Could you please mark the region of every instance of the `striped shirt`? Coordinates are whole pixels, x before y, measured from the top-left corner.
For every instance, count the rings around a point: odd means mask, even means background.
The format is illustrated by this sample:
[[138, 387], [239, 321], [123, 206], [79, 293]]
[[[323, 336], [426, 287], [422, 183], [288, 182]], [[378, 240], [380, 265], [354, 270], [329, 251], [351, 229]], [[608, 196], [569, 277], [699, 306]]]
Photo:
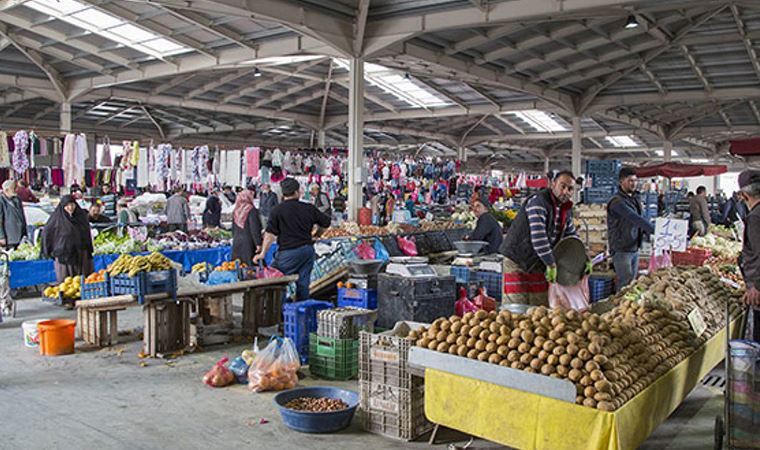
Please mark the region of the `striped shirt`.
[[[555, 221], [552, 233], [550, 237], [547, 232], [548, 227], [546, 221], [549, 214], [538, 197], [534, 196], [528, 200], [525, 206], [529, 224], [531, 241], [534, 250], [543, 263], [547, 266], [553, 265], [555, 262], [552, 251], [553, 247], [560, 240], [560, 232], [563, 228], [560, 223], [560, 206], [555, 204], [553, 216]], [[572, 209], [569, 209], [566, 214], [564, 229], [564, 233], [561, 237], [574, 236], [578, 236], [572, 220]]]

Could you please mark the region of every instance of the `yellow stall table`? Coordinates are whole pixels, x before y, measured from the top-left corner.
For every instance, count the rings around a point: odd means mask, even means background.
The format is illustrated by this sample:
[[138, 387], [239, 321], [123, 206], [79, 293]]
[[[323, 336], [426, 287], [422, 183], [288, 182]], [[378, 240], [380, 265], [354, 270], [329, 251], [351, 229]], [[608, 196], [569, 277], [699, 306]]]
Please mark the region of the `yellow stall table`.
[[673, 368], [616, 411], [606, 412], [545, 396], [502, 386], [436, 369], [425, 368], [425, 414], [431, 422], [514, 448], [550, 450], [625, 450], [637, 448], [675, 409], [704, 376], [724, 358], [726, 332], [725, 327], [689, 357]]

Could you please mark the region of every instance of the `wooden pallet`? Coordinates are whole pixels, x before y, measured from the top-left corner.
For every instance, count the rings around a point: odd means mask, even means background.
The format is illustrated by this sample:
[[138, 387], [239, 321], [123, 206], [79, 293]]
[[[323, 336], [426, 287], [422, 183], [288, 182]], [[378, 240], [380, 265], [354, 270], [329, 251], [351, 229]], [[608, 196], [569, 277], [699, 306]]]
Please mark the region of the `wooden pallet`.
[[154, 301], [148, 303], [143, 306], [145, 322], [144, 333], [144, 346], [143, 353], [153, 357], [157, 357], [184, 349], [190, 343], [190, 309], [192, 300], [184, 298], [178, 298], [178, 300]]

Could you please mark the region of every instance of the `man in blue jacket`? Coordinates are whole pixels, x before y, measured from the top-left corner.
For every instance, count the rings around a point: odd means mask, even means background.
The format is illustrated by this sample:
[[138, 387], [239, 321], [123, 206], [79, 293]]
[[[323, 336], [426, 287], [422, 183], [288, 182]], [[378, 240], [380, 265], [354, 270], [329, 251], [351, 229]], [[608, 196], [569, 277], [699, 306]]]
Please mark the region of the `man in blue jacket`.
[[607, 220], [609, 248], [617, 278], [617, 289], [622, 288], [636, 278], [638, 271], [638, 252], [641, 246], [644, 234], [654, 235], [654, 228], [650, 222], [642, 216], [642, 207], [635, 192], [637, 177], [634, 170], [628, 167], [623, 167], [619, 174], [619, 190], [607, 204]]

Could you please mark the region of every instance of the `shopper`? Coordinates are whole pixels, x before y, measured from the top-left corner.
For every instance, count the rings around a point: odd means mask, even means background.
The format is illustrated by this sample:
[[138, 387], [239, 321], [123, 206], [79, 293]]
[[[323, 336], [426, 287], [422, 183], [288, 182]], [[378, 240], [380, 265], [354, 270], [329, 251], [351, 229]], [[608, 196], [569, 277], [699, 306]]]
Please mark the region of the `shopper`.
[[184, 195], [184, 187], [179, 187], [174, 190], [174, 194], [167, 200], [166, 211], [168, 227], [169, 231], [179, 230], [185, 232], [188, 230], [187, 225], [190, 219], [190, 213], [188, 201]]
[[17, 184], [17, 191], [16, 193], [18, 197], [22, 202], [33, 203], [38, 203], [39, 201], [33, 193], [29, 187], [27, 182], [23, 180], [19, 180]]
[[255, 208], [253, 202], [254, 198], [253, 191], [246, 190], [237, 195], [233, 215], [233, 233], [232, 256], [233, 261], [237, 259], [249, 265], [252, 265], [254, 256], [260, 250], [262, 243], [262, 233], [263, 229], [259, 215], [259, 211]]
[[329, 197], [326, 193], [322, 192], [320, 186], [315, 183], [310, 186], [310, 192], [312, 197], [312, 201], [315, 207], [321, 212], [329, 217], [332, 217], [332, 210], [331, 203]]
[[696, 191], [696, 195], [695, 195], [689, 199], [691, 234], [697, 234], [703, 237], [707, 232], [708, 227], [711, 223], [709, 207], [707, 201], [706, 186], [699, 186]]
[[16, 195], [16, 182], [12, 180], [6, 180], [2, 185], [2, 194], [0, 194], [0, 245], [7, 249], [13, 249], [17, 247], [23, 238], [27, 236], [27, 225], [22, 200]]
[[301, 202], [300, 198], [302, 194], [298, 181], [292, 178], [285, 178], [280, 185], [283, 193], [284, 201], [273, 209], [264, 237], [264, 241], [261, 250], [254, 259], [254, 263], [263, 260], [271, 245], [277, 240], [279, 248], [272, 266], [287, 275], [298, 274], [297, 289], [296, 296], [298, 300], [308, 299], [309, 295], [310, 276], [314, 264], [315, 256], [312, 238], [312, 231], [315, 225], [319, 227], [316, 232], [317, 236], [323, 232], [323, 228], [329, 227], [331, 222], [330, 218], [321, 212], [313, 205]]
[[206, 227], [220, 227], [221, 223], [221, 219], [222, 207], [218, 190], [214, 189], [210, 193], [207, 199], [204, 211], [202, 216], [203, 226]]
[[726, 226], [733, 226], [738, 221], [744, 221], [748, 213], [746, 204], [742, 200], [740, 191], [735, 191], [732, 196], [732, 197], [727, 200], [722, 211], [722, 219], [721, 223]]
[[642, 214], [642, 207], [635, 190], [637, 182], [637, 177], [633, 168], [623, 167], [619, 174], [619, 187], [618, 191], [607, 204], [607, 229], [609, 250], [613, 263], [617, 279], [617, 288], [619, 289], [627, 285], [637, 277], [638, 270], [639, 251], [645, 234], [650, 236], [654, 234], [654, 227]]
[[88, 275], [94, 271], [92, 255], [93, 247], [87, 213], [80, 207], [72, 196], [64, 195], [42, 231], [42, 252], [43, 256], [54, 259], [56, 278], [59, 283], [69, 276]]
[[266, 226], [272, 211], [274, 207], [278, 205], [279, 202], [276, 194], [271, 191], [271, 187], [269, 183], [263, 183], [261, 186], [261, 190], [259, 196], [259, 210], [262, 224]]
[[88, 220], [90, 224], [109, 224], [112, 222], [110, 218], [102, 214], [102, 208], [100, 202], [95, 202], [91, 204], [89, 209]]
[[560, 171], [552, 181], [550, 188], [543, 189], [533, 196], [528, 198], [509, 228], [500, 251], [505, 256], [504, 267], [505, 276], [510, 274], [532, 285], [522, 284], [513, 292], [506, 292], [507, 303], [516, 303], [536, 305], [548, 305], [547, 290], [537, 288], [546, 282], [552, 283], [556, 281], [556, 265], [552, 250], [563, 237], [577, 236], [572, 217], [572, 198], [576, 185], [574, 175], [569, 171]]
[[111, 190], [111, 185], [106, 184], [101, 187], [101, 195], [99, 199], [102, 205], [103, 214], [112, 220], [116, 217], [116, 209], [117, 197]]
[[493, 254], [498, 252], [503, 241], [503, 230], [499, 223], [490, 212], [490, 204], [488, 199], [483, 196], [472, 204], [472, 211], [477, 218], [477, 225], [473, 232], [469, 235], [468, 240], [477, 241], [484, 241], [488, 242], [488, 246], [484, 250], [484, 254]]
[[231, 187], [227, 185], [226, 185], [224, 186], [223, 187], [223, 194], [233, 205], [236, 201], [236, 193], [232, 191]]
[[117, 215], [118, 225], [121, 226], [137, 223], [138, 219], [137, 215], [129, 209], [127, 200], [119, 200], [117, 204]]
[[752, 339], [756, 342], [760, 342], [760, 170], [745, 170], [739, 174], [738, 181], [741, 192], [741, 196], [746, 203], [749, 210], [745, 223], [743, 238], [743, 247], [740, 259], [740, 266], [746, 286], [744, 301], [751, 310], [751, 317]]

